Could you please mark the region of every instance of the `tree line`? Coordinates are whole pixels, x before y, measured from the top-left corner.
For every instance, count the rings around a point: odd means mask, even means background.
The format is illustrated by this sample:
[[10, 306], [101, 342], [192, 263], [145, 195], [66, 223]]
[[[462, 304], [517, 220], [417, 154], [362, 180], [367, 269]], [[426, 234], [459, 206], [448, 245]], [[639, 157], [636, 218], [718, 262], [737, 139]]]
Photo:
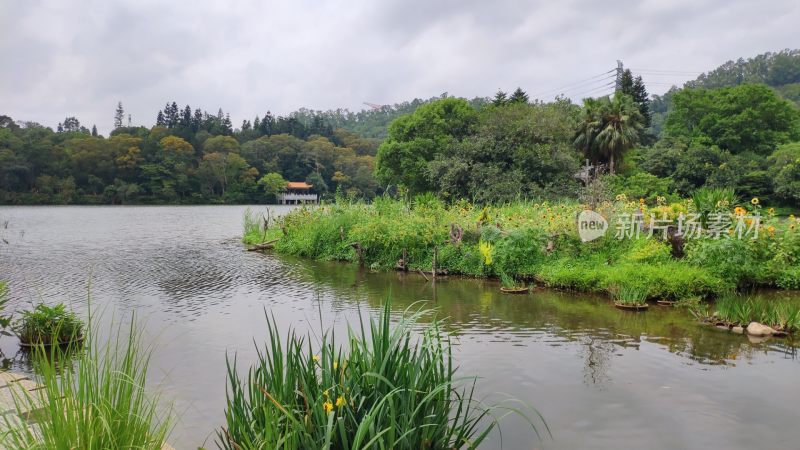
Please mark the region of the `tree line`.
[[260, 182], [269, 174], [267, 181], [280, 177], [285, 180], [309, 182], [323, 197], [336, 194], [370, 198], [376, 194], [378, 186], [373, 176], [375, 154], [379, 141], [365, 138], [343, 129], [335, 129], [320, 118], [303, 121], [295, 117], [274, 116], [269, 112], [234, 129], [227, 113], [210, 114], [187, 106], [180, 108], [173, 101], [158, 112], [155, 125], [151, 128], [123, 126], [124, 110], [120, 102], [114, 114], [115, 128], [107, 139], [83, 126], [77, 118], [68, 117], [55, 130], [32, 122], [18, 123], [8, 116], [0, 116], [0, 202], [7, 204], [132, 203], [235, 203], [272, 201], [277, 191], [272, 183]]

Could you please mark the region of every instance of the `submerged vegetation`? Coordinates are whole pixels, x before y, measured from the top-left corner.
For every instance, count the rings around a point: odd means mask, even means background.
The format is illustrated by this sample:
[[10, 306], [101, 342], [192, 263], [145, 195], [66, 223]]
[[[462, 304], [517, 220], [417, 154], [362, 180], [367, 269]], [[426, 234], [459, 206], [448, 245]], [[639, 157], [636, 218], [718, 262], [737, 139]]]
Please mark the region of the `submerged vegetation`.
[[[603, 238], [583, 243], [577, 233], [575, 216], [587, 206], [568, 201], [560, 203], [517, 201], [493, 207], [478, 207], [464, 200], [448, 206], [431, 195], [420, 195], [409, 201], [378, 198], [371, 204], [344, 202], [312, 208], [302, 208], [292, 211], [265, 230], [260, 222], [251, 218], [245, 231], [244, 242], [253, 243], [275, 240], [275, 251], [320, 260], [352, 261], [376, 269], [392, 269], [404, 255], [409, 270], [431, 271], [436, 250], [437, 268], [456, 274], [483, 277], [507, 277], [522, 280], [533, 280], [546, 286], [577, 290], [611, 293], [618, 285], [634, 289], [646, 298], [678, 300], [697, 296], [707, 298], [747, 286], [773, 286], [788, 289], [797, 288], [800, 271], [800, 238], [796, 218], [780, 219], [769, 212], [761, 217], [761, 232], [754, 236], [686, 239], [680, 246], [681, 254], [673, 255], [674, 246], [657, 230], [651, 238], [645, 228], [638, 238], [616, 239], [613, 219], [609, 221], [610, 229]], [[668, 203], [660, 200], [653, 204], [629, 200], [621, 194], [615, 201], [602, 202], [594, 209], [608, 217], [642, 211], [644, 223], [665, 217], [676, 220], [680, 214], [699, 213], [691, 200]], [[760, 211], [761, 206], [749, 202], [741, 205], [721, 205], [713, 210], [733, 221]]]
[[421, 330], [418, 340], [411, 335], [424, 311], [404, 314], [397, 325], [390, 325], [391, 309], [387, 301], [378, 319], [370, 319], [368, 326], [362, 321], [358, 329], [349, 328], [345, 345], [340, 347], [332, 331], [323, 333], [318, 344], [289, 330], [283, 342], [274, 318], [268, 321], [269, 340], [258, 353], [258, 360], [242, 381], [237, 370], [235, 359], [228, 364], [229, 393], [225, 427], [218, 433], [218, 443], [226, 450], [282, 448], [291, 449], [329, 448], [338, 449], [384, 448], [389, 449], [476, 449], [497, 424], [496, 411], [515, 412], [527, 416], [519, 410], [483, 404], [473, 397], [475, 380], [459, 380], [453, 364], [448, 336], [440, 328], [439, 322], [435, 320]]
[[[5, 431], [0, 438], [0, 447], [20, 449], [82, 449], [91, 450], [126, 449], [161, 450], [173, 423], [170, 411], [160, 408], [158, 398], [145, 390], [151, 349], [143, 346], [135, 322], [131, 321], [129, 329], [120, 328], [110, 342], [104, 345], [96, 340], [96, 331], [91, 326], [87, 329], [85, 350], [74, 351], [67, 359], [58, 347], [46, 348], [40, 345], [34, 348], [35, 368], [43, 388], [29, 392], [23, 389], [15, 389], [16, 404], [21, 417], [27, 411], [39, 410], [42, 416], [34, 428], [23, 422], [16, 423], [4, 414]], [[69, 366], [64, 367], [64, 361], [70, 361]]]

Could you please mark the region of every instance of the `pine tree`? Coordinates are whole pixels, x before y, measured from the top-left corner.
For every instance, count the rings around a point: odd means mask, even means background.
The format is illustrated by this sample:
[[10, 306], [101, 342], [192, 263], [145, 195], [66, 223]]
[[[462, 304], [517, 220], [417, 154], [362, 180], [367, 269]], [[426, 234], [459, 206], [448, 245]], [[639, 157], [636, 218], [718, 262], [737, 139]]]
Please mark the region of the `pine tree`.
[[637, 76], [634, 81], [632, 91], [632, 95], [639, 108], [641, 114], [643, 118], [645, 128], [650, 127], [651, 123], [650, 101], [649, 96], [641, 76]]
[[195, 133], [196, 132], [201, 128], [203, 121], [203, 114], [200, 108], [196, 108], [198, 109], [195, 109], [194, 114], [192, 120], [192, 129]]
[[192, 111], [189, 105], [187, 104], [184, 109], [182, 115], [180, 122], [180, 125], [185, 128], [190, 128], [192, 124]]
[[98, 136], [98, 132], [95, 124], [94, 126], [93, 124], [92, 128], [91, 133], [93, 137], [97, 137]]
[[156, 123], [157, 126], [164, 126], [166, 125], [163, 111], [159, 110], [158, 113]]
[[506, 104], [508, 102], [507, 95], [504, 91], [500, 90], [498, 90], [494, 97], [493, 102], [492, 100], [493, 105], [498, 106], [502, 106]]
[[623, 93], [633, 96], [633, 89], [634, 79], [630, 70], [626, 69], [622, 73], [620, 86]]
[[122, 127], [123, 126], [124, 114], [124, 109], [122, 104], [121, 101], [119, 101], [115, 111], [114, 120], [114, 129], [117, 129]]
[[519, 87], [513, 92], [507, 103], [528, 103], [529, 99], [528, 95]]

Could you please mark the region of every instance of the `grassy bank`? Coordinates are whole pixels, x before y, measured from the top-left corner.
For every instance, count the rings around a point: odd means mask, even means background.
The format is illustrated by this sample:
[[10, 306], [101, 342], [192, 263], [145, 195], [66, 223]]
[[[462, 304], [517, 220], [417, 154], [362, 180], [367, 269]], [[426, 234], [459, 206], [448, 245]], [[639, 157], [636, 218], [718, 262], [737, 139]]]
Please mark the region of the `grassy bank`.
[[576, 202], [540, 203], [522, 201], [485, 208], [477, 207], [465, 201], [447, 206], [432, 196], [420, 196], [410, 203], [381, 197], [372, 203], [339, 203], [295, 210], [263, 230], [263, 220], [251, 213], [245, 218], [245, 243], [252, 244], [278, 239], [274, 246], [277, 252], [316, 259], [358, 262], [377, 270], [393, 269], [406, 254], [405, 263], [410, 270], [430, 271], [436, 258], [436, 268], [454, 274], [483, 277], [509, 276], [519, 280], [534, 280], [547, 286], [587, 291], [611, 293], [623, 288], [643, 291], [646, 298], [683, 299], [697, 296], [706, 298], [747, 286], [771, 286], [787, 289], [800, 289], [800, 238], [794, 217], [780, 219], [756, 204], [718, 206], [711, 211], [699, 211], [691, 200], [669, 203], [647, 204], [620, 196], [596, 206], [595, 210], [607, 217], [641, 210], [647, 225], [651, 216], [676, 220], [681, 213], [726, 213], [735, 221], [737, 215], [762, 214], [759, 238], [686, 239], [681, 258], [673, 256], [671, 245], [660, 237], [616, 240], [613, 220], [605, 237], [584, 244], [578, 236], [575, 217], [585, 207]]

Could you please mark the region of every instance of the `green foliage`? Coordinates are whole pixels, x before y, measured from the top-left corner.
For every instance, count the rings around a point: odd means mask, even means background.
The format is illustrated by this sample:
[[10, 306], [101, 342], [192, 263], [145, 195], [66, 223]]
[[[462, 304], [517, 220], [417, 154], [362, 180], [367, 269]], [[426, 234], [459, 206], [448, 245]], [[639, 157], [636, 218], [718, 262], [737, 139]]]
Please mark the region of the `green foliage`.
[[716, 300], [714, 316], [716, 320], [721, 320], [733, 325], [747, 326], [751, 322], [758, 322], [783, 331], [792, 332], [800, 330], [800, 306], [797, 302], [789, 301], [772, 300], [738, 295], [728, 295]]
[[612, 191], [617, 194], [625, 194], [628, 198], [643, 199], [649, 203], [655, 203], [658, 197], [668, 197], [672, 192], [673, 179], [667, 177], [663, 178], [657, 176], [646, 172], [638, 172], [634, 174], [626, 177], [622, 176], [607, 176], [604, 180], [609, 184]]
[[711, 90], [699, 88], [695, 89], [685, 89], [674, 94], [672, 101], [672, 109], [667, 119], [665, 131], [669, 135], [675, 137], [684, 137], [703, 144], [714, 144], [734, 154], [749, 151], [762, 155], [769, 155], [778, 145], [794, 140], [800, 139], [800, 111], [791, 103], [778, 97], [770, 88], [760, 85], [741, 85], [741, 86]]
[[800, 143], [796, 142], [795, 143], [787, 144], [780, 146], [768, 159], [770, 164], [769, 175], [772, 179], [774, 183], [776, 196], [791, 203], [800, 204]]
[[692, 201], [695, 209], [700, 215], [702, 222], [705, 224], [710, 214], [719, 211], [729, 211], [731, 207], [737, 204], [739, 200], [732, 188], [710, 188], [704, 187], [695, 190], [692, 196]]
[[584, 100], [583, 115], [573, 142], [574, 146], [583, 152], [586, 158], [595, 163], [607, 164], [610, 174], [615, 173], [616, 167], [623, 160], [625, 153], [637, 145], [640, 141], [640, 135], [644, 129], [645, 119], [631, 96], [618, 91], [612, 98], [604, 97], [597, 99], [588, 98]]
[[274, 202], [278, 194], [285, 192], [287, 187], [287, 181], [278, 173], [273, 172], [265, 175], [258, 181], [258, 184], [263, 190], [269, 200]]
[[515, 102], [498, 108], [490, 107], [482, 110], [472, 133], [464, 139], [453, 141], [427, 165], [427, 174], [431, 184], [444, 199], [467, 198], [479, 203], [512, 201], [520, 197], [549, 197], [574, 195], [577, 190], [577, 182], [572, 176], [578, 169], [578, 154], [570, 145], [578, 112], [577, 107], [561, 100], [552, 103], [531, 105], [526, 102]]
[[3, 313], [8, 302], [8, 296], [7, 285], [5, 281], [0, 281], [0, 334], [7, 334], [6, 330], [11, 324], [11, 317], [4, 314]]
[[83, 338], [84, 324], [73, 311], [67, 310], [65, 304], [61, 303], [54, 306], [39, 304], [32, 310], [22, 312], [20, 317], [13, 325], [13, 330], [18, 336], [21, 342], [28, 344], [40, 344], [47, 345], [77, 341]]
[[460, 387], [452, 361], [448, 336], [442, 332], [440, 322], [434, 321], [422, 329], [419, 341], [411, 337], [418, 328], [416, 321], [426, 313], [404, 314], [396, 325], [391, 326], [391, 308], [387, 301], [379, 317], [348, 331], [345, 346], [340, 346], [332, 332], [324, 332], [317, 344], [289, 330], [285, 339], [279, 334], [275, 319], [268, 320], [268, 341], [258, 352], [258, 360], [242, 380], [234, 361], [228, 361], [228, 400], [225, 413], [226, 425], [218, 434], [217, 443], [226, 450], [273, 448], [301, 449], [320, 448], [352, 449], [371, 448], [414, 449], [429, 448], [477, 448], [497, 423], [489, 417], [495, 407], [486, 407], [473, 398], [474, 381], [465, 389]]
[[400, 117], [389, 125], [387, 138], [378, 150], [376, 161], [376, 175], [379, 181], [385, 184], [403, 185], [413, 193], [418, 193], [430, 190], [432, 186], [428, 179], [426, 171], [427, 165], [438, 154], [451, 143], [467, 136], [476, 122], [478, 114], [466, 100], [454, 98], [445, 98], [420, 107], [414, 113]]
[[[109, 344], [102, 346], [95, 339], [95, 331], [90, 328], [86, 334], [87, 344], [85, 351], [65, 355], [58, 350], [46, 350], [41, 346], [34, 349], [34, 360], [38, 378], [43, 388], [30, 392], [14, 387], [15, 402], [21, 416], [25, 411], [39, 410], [47, 419], [38, 422], [35, 428], [23, 422], [13, 423], [8, 415], [4, 415], [6, 432], [0, 438], [0, 444], [5, 448], [30, 449], [81, 449], [92, 450], [125, 449], [161, 450], [167, 438], [173, 422], [171, 413], [158, 407], [158, 398], [146, 392], [147, 373], [151, 349], [142, 346], [139, 332], [132, 321], [129, 330], [120, 329]], [[65, 358], [73, 364], [65, 371], [63, 365]]]
[[648, 295], [648, 290], [637, 286], [623, 285], [619, 286], [615, 285], [608, 288], [615, 302], [619, 304], [626, 305], [637, 306], [646, 304], [646, 302]]

